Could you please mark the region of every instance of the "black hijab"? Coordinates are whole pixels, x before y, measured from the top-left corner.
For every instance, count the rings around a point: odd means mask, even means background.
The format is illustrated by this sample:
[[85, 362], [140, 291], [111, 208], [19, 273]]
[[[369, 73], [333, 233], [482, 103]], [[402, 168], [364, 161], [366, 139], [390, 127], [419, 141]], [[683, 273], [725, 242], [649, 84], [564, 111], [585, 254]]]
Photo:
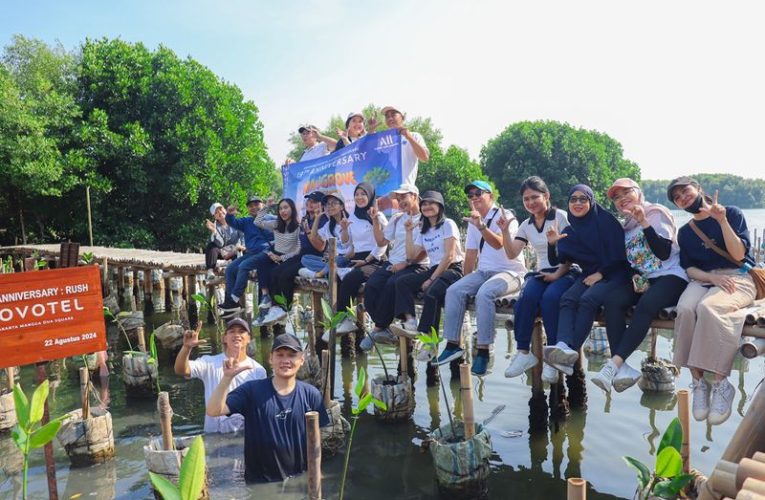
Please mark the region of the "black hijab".
[[363, 220], [367, 220], [371, 225], [373, 222], [368, 213], [369, 208], [373, 206], [374, 202], [376, 196], [374, 187], [370, 183], [362, 182], [354, 188], [354, 197], [356, 192], [356, 191], [360, 189], [365, 192], [368, 197], [368, 204], [364, 207], [360, 207], [356, 204], [354, 208], [354, 213], [357, 218]]

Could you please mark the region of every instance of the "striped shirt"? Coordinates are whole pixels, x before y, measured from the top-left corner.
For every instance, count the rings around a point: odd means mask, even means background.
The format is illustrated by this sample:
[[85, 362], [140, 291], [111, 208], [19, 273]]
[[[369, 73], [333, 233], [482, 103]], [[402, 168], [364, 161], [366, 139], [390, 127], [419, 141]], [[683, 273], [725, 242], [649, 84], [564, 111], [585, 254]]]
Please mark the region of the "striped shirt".
[[285, 261], [292, 257], [297, 256], [300, 252], [300, 225], [294, 231], [290, 232], [286, 231], [282, 233], [277, 230], [278, 220], [274, 219], [267, 219], [268, 215], [265, 210], [261, 210], [255, 218], [255, 224], [261, 228], [273, 231], [274, 237], [274, 245], [273, 243], [274, 252], [282, 256], [282, 261]]

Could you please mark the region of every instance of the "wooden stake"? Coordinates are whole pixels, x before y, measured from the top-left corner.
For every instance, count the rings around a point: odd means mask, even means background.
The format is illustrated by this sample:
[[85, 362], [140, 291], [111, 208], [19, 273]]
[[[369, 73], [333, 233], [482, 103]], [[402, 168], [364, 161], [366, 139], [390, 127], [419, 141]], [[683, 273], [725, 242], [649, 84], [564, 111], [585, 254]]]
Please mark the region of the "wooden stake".
[[656, 350], [657, 344], [658, 332], [657, 328], [651, 328], [650, 333], [651, 337], [651, 341], [650, 356], [652, 359], [656, 359]]
[[101, 260], [102, 284], [102, 295], [105, 297], [110, 294], [109, 279], [109, 271], [108, 260], [105, 256]]
[[544, 332], [541, 320], [537, 319], [535, 321], [532, 333], [531, 352], [540, 362], [535, 365], [531, 370], [532, 392], [537, 393], [543, 391], [542, 371], [542, 366], [544, 338]]
[[163, 391], [159, 393], [158, 400], [158, 408], [160, 415], [160, 420], [163, 444], [163, 449], [168, 451], [175, 450], [172, 429], [172, 418], [173, 412], [170, 405], [168, 392]]
[[187, 303], [189, 322], [190, 326], [196, 325], [199, 320], [198, 317], [198, 308], [196, 300], [192, 297], [197, 293], [196, 275], [191, 275], [187, 277], [186, 282], [188, 283], [187, 298], [186, 296]]
[[748, 478], [752, 478], [758, 481], [765, 481], [765, 464], [758, 461], [747, 458], [743, 458], [738, 465], [736, 473], [736, 487], [740, 489]]
[[463, 419], [465, 431], [465, 440], [471, 439], [475, 434], [475, 421], [473, 407], [472, 382], [471, 378], [470, 365], [466, 363], [460, 363], [460, 388], [462, 403]]
[[14, 387], [15, 380], [15, 368], [13, 367], [9, 367], [5, 369], [7, 378], [7, 386], [9, 391], [12, 392]]
[[80, 383], [81, 392], [82, 410], [82, 420], [86, 420], [90, 418], [89, 397], [89, 371], [87, 367], [82, 367], [79, 369]]
[[580, 478], [569, 478], [567, 481], [567, 500], [586, 500], [586, 486], [587, 484], [585, 480]]
[[307, 451], [308, 473], [308, 496], [309, 500], [321, 500], [322, 496], [321, 487], [321, 457], [322, 453], [321, 442], [321, 437], [319, 427], [319, 413], [315, 411], [310, 411], [305, 414], [307, 435]]
[[325, 408], [329, 407], [331, 400], [329, 389], [330, 373], [331, 369], [329, 359], [329, 354], [328, 350], [321, 350], [321, 363], [323, 374], [322, 378], [323, 378], [322, 392], [324, 400]]
[[408, 379], [408, 361], [407, 342], [407, 338], [403, 336], [399, 336], [400, 355], [401, 359], [400, 366], [402, 379], [405, 383]]
[[[765, 481], [749, 478], [744, 481], [742, 489], [737, 496], [737, 500], [741, 498], [748, 500], [759, 500], [765, 498]], [[748, 496], [740, 496], [744, 491], [750, 495]]]
[[683, 463], [683, 473], [690, 473], [690, 428], [689, 405], [689, 398], [690, 392], [686, 389], [680, 389], [677, 394], [678, 398], [678, 416], [682, 427], [683, 437], [681, 447], [681, 455]]
[[[44, 453], [46, 465], [46, 472], [49, 495], [49, 500], [58, 500], [58, 494], [56, 478], [56, 472], [52, 440], [44, 446]], [[47, 372], [47, 368], [48, 362], [36, 363], [36, 380], [39, 385], [48, 379]], [[50, 422], [48, 400], [46, 399], [44, 404], [43, 417], [41, 421], [43, 426]]]
[[[335, 238], [329, 238], [327, 242], [328, 262], [329, 303], [336, 313], [337, 288], [336, 283], [337, 279], [336, 272], [336, 242]], [[334, 329], [330, 331], [329, 340], [329, 363], [333, 368], [335, 364], [336, 338]], [[332, 367], [329, 374], [329, 396], [331, 400], [334, 394], [335, 380], [335, 372]]]
[[86, 185], [86, 199], [88, 222], [89, 244], [92, 248], [93, 244], [93, 232], [92, 221], [91, 204], [90, 189], [89, 185]]
[[145, 336], [144, 331], [144, 327], [140, 326], [136, 329], [136, 333], [138, 345], [140, 351], [145, 353], [147, 352], [146, 347]]

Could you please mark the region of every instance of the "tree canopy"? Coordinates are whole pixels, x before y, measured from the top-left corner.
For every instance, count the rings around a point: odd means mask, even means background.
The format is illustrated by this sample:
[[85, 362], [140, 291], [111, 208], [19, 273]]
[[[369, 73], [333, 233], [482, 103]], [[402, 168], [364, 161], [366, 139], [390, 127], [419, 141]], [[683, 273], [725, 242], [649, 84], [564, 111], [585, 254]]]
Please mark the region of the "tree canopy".
[[[719, 200], [725, 205], [734, 205], [740, 208], [765, 208], [765, 179], [748, 179], [738, 176], [727, 174], [697, 174], [689, 176], [698, 180], [704, 191], [711, 195], [716, 191], [719, 191]], [[677, 208], [667, 199], [666, 189], [671, 180], [645, 180], [640, 184], [647, 201], [660, 203], [673, 209]]]

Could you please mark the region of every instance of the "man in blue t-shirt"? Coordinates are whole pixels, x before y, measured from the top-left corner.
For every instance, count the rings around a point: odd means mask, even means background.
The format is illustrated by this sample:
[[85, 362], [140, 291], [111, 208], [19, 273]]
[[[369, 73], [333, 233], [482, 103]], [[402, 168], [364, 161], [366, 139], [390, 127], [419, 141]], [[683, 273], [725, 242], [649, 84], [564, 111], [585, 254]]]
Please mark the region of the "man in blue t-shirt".
[[330, 425], [329, 419], [320, 393], [316, 388], [296, 379], [297, 373], [304, 362], [302, 345], [296, 336], [284, 333], [275, 338], [269, 360], [274, 373], [272, 378], [250, 381], [241, 385], [229, 394], [228, 389], [234, 376], [252, 367], [239, 364], [239, 360], [231, 357], [225, 361], [223, 367], [223, 377], [210, 398], [207, 407], [207, 416], [223, 416], [238, 412], [245, 417], [245, 481], [250, 482], [265, 482], [282, 481], [288, 477], [304, 472], [307, 468], [307, 436], [305, 420], [305, 412], [318, 411], [320, 426]]

